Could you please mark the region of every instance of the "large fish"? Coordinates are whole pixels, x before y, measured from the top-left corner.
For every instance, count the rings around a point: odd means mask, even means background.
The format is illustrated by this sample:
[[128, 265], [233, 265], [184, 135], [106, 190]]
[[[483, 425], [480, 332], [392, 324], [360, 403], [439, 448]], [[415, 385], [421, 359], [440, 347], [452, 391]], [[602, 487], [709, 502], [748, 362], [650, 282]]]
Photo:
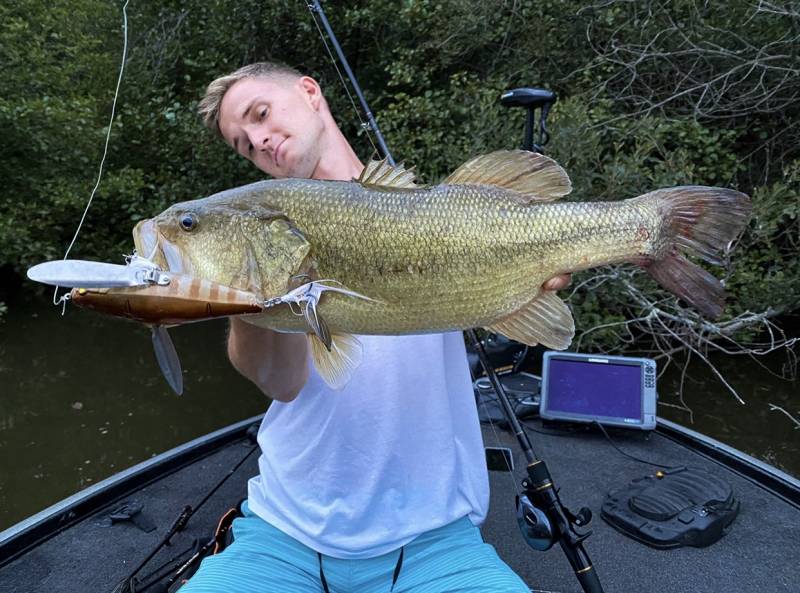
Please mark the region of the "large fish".
[[570, 309], [555, 293], [541, 291], [542, 283], [553, 276], [617, 262], [630, 262], [641, 266], [664, 287], [709, 316], [718, 316], [724, 305], [724, 288], [715, 277], [683, 256], [687, 252], [713, 263], [747, 223], [751, 208], [748, 196], [730, 189], [696, 186], [661, 189], [624, 201], [584, 203], [557, 201], [572, 190], [566, 172], [551, 158], [525, 151], [503, 151], [473, 158], [436, 186], [417, 186], [409, 170], [371, 162], [359, 179], [348, 182], [293, 179], [263, 181], [219, 193], [207, 198], [175, 204], [156, 217], [139, 223], [133, 232], [137, 251], [170, 271], [202, 278], [255, 294], [266, 304], [263, 312], [243, 319], [282, 332], [308, 332], [314, 361], [322, 377], [335, 388], [344, 385], [360, 359], [360, 344], [353, 334], [410, 334], [483, 327], [528, 345], [541, 344], [554, 349], [566, 349], [575, 333]]

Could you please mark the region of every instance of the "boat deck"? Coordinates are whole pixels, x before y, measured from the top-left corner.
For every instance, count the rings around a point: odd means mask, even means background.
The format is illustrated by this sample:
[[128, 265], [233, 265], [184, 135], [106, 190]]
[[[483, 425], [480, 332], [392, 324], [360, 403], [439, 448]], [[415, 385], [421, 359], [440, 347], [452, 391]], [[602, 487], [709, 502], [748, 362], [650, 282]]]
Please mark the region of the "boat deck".
[[[626, 537], [611, 528], [598, 515], [606, 493], [656, 469], [622, 456], [601, 434], [588, 432], [568, 436], [548, 436], [530, 433], [536, 454], [547, 462], [563, 502], [573, 510], [586, 505], [595, 514], [586, 546], [606, 593], [627, 593], [645, 591], [700, 593], [767, 591], [771, 593], [796, 593], [800, 587], [795, 568], [800, 562], [800, 547], [797, 543], [800, 507], [703, 454], [659, 432], [647, 435], [613, 432], [614, 442], [628, 453], [670, 466], [681, 465], [703, 468], [729, 481], [742, 507], [728, 534], [710, 547], [655, 550]], [[145, 558], [187, 504], [195, 505], [253, 447], [249, 441], [240, 438], [105, 507], [18, 555], [21, 532], [0, 534], [0, 592], [63, 593], [112, 591], [116, 583]], [[490, 472], [492, 492], [490, 514], [482, 529], [485, 539], [494, 545], [501, 557], [536, 591], [580, 593], [581, 589], [560, 547], [542, 553], [526, 547], [517, 529], [514, 505], [515, 490], [526, 464], [511, 434], [484, 427], [485, 444], [511, 446], [516, 453], [517, 478], [508, 473]], [[255, 452], [191, 520], [186, 528], [149, 565], [152, 569], [190, 546], [194, 538], [208, 538], [224, 511], [246, 494], [246, 480], [257, 472]], [[145, 504], [143, 513], [159, 527], [148, 534], [129, 523], [111, 524], [107, 514], [123, 500], [135, 500]], [[69, 523], [72, 505], [61, 507], [60, 519]], [[2, 559], [17, 556], [4, 564]]]

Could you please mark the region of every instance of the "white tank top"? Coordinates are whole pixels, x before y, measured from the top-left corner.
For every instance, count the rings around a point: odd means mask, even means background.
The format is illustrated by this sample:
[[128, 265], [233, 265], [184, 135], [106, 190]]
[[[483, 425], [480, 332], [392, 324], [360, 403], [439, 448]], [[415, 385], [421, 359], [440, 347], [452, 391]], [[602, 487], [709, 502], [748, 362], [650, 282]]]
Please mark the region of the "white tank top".
[[358, 336], [364, 347], [363, 362], [342, 391], [332, 391], [314, 370], [298, 397], [290, 403], [273, 402], [263, 420], [257, 437], [263, 453], [259, 460], [260, 474], [249, 481], [249, 508], [266, 521], [316, 551], [338, 558], [369, 558], [395, 550], [422, 533], [466, 516], [476, 525], [481, 525], [488, 509], [489, 487], [481, 432], [461, 332], [410, 336]]

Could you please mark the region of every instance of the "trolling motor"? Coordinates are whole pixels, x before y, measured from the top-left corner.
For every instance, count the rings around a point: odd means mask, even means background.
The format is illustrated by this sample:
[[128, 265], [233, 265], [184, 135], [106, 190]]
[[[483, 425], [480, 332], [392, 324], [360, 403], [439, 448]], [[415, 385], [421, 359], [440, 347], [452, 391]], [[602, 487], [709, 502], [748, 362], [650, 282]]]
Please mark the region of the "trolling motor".
[[[517, 521], [524, 540], [535, 550], [546, 551], [559, 542], [583, 589], [588, 593], [603, 593], [603, 588], [582, 543], [592, 532], [579, 533], [574, 527], [585, 527], [591, 520], [592, 515], [589, 507], [582, 507], [577, 513], [573, 513], [563, 505], [545, 462], [535, 456], [528, 435], [521, 426], [482, 344], [471, 329], [467, 333], [498, 398], [505, 416], [518, 440], [527, 461], [527, 476], [522, 482], [524, 493], [516, 498]], [[507, 107], [524, 107], [527, 112], [523, 149], [538, 152], [551, 139], [546, 127], [546, 120], [550, 109], [557, 99], [556, 93], [540, 88], [519, 88], [502, 93], [500, 103]], [[535, 111], [540, 108], [537, 139], [534, 143]]]

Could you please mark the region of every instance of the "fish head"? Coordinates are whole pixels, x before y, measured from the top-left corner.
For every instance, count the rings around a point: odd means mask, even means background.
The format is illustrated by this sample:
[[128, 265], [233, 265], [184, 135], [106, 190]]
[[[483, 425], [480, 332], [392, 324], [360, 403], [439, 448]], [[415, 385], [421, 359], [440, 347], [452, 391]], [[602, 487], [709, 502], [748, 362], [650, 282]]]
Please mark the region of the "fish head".
[[265, 206], [240, 203], [208, 200], [197, 200], [175, 204], [156, 217], [138, 222], [133, 232], [137, 253], [151, 260], [164, 270], [206, 279], [234, 288], [250, 291], [262, 298], [270, 298], [285, 294], [291, 288], [295, 276], [306, 271], [310, 245], [302, 233], [283, 213]]

